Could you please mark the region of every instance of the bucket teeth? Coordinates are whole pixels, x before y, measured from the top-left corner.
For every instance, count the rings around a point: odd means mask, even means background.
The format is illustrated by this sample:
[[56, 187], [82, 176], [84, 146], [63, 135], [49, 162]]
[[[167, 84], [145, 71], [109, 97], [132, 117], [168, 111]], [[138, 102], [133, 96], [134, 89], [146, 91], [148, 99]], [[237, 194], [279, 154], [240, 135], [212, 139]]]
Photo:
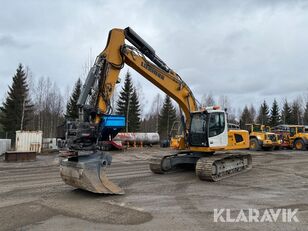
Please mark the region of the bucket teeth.
[[92, 154], [94, 155], [83, 156], [76, 158], [62, 160], [60, 166], [60, 174], [62, 179], [65, 183], [74, 187], [78, 188], [95, 193], [106, 194], [124, 194], [124, 191], [118, 186], [109, 180], [106, 174], [106, 169], [108, 162], [110, 165], [110, 157], [104, 154]]

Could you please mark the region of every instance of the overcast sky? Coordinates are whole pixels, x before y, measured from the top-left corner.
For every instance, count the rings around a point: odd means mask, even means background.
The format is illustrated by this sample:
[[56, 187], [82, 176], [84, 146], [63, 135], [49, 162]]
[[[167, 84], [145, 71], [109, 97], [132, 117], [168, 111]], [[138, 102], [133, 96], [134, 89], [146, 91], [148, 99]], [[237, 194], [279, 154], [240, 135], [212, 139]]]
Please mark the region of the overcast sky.
[[[274, 97], [278, 99], [287, 98], [292, 99], [298, 95], [305, 96], [308, 92], [308, 1], [284, 0], [232, 0], [168, 1], [135, 0], [88, 1], [68, 0], [64, 1], [48, 0], [7, 1], [0, 0], [0, 99], [2, 99], [11, 83], [11, 78], [20, 62], [30, 68], [35, 79], [41, 76], [47, 76], [56, 81], [63, 92], [76, 81], [83, 72], [85, 64], [89, 58], [94, 58], [104, 48], [109, 30], [114, 27], [123, 28], [130, 26], [154, 48], [159, 56], [187, 82], [200, 101], [203, 94], [211, 93], [216, 96], [223, 95], [228, 96], [233, 106], [237, 108], [252, 103], [258, 106], [265, 98], [270, 104]], [[134, 81], [143, 87], [144, 104], [150, 105], [154, 94], [160, 91], [133, 71]], [[120, 76], [124, 76], [127, 66]]]

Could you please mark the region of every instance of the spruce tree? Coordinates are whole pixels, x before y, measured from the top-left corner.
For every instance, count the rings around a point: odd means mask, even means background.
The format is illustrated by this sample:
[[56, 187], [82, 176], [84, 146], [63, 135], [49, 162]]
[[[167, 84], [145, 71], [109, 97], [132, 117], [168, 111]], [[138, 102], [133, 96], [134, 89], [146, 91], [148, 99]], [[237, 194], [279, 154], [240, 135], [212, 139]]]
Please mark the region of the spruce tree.
[[117, 114], [122, 115], [127, 115], [128, 107], [131, 95], [133, 90], [133, 86], [131, 76], [131, 75], [128, 70], [125, 77], [124, 85], [122, 88], [121, 92], [119, 94], [119, 98], [117, 102], [117, 106], [116, 110]]
[[250, 110], [248, 108], [246, 104], [241, 115], [240, 120], [240, 125], [241, 129], [245, 129], [247, 127], [244, 125], [255, 122], [253, 120], [253, 115], [252, 115]]
[[304, 114], [303, 115], [303, 119], [304, 125], [308, 125], [308, 102], [307, 100], [305, 107]]
[[128, 121], [128, 131], [131, 132], [136, 132], [140, 130], [140, 126], [141, 120], [140, 115], [141, 117], [140, 110], [140, 105], [136, 88], [134, 88], [130, 98], [129, 106]]
[[257, 119], [257, 123], [265, 125], [268, 125], [269, 123], [269, 108], [265, 100], [264, 101], [261, 105], [259, 111], [259, 113]]
[[269, 125], [272, 127], [277, 126], [280, 122], [279, 107], [277, 102], [276, 99], [274, 99], [271, 110], [270, 119]]
[[291, 110], [291, 124], [297, 125], [301, 124], [302, 118], [300, 117], [302, 117], [301, 113], [302, 114], [300, 106], [300, 103], [296, 100], [292, 103]]
[[166, 96], [162, 108], [159, 115], [158, 127], [158, 131], [160, 135], [161, 139], [168, 139], [168, 137], [169, 135], [174, 122], [175, 122], [177, 118], [176, 115], [176, 110], [173, 105], [171, 101], [171, 99], [167, 94]]
[[281, 120], [283, 124], [291, 124], [291, 111], [292, 111], [287, 100], [285, 100], [281, 114]]
[[117, 102], [116, 114], [123, 115], [126, 117], [127, 126], [126, 131], [131, 132], [136, 132], [140, 130], [141, 117], [140, 112], [141, 111], [137, 91], [134, 87], [132, 82], [131, 75], [129, 71], [127, 71], [125, 78], [124, 85], [122, 88], [121, 92], [119, 94], [119, 98]]
[[2, 112], [0, 116], [0, 123], [2, 124], [4, 132], [8, 133], [8, 138], [12, 139], [13, 143], [15, 139], [15, 130], [24, 130], [29, 128], [27, 126], [33, 117], [32, 115], [33, 107], [30, 100], [29, 93], [29, 89], [27, 81], [27, 76], [21, 63], [18, 67], [16, 73], [13, 77], [13, 82], [11, 87], [9, 87], [8, 95], [3, 103], [3, 105], [0, 109]]
[[75, 84], [75, 86], [72, 94], [68, 103], [67, 104], [66, 112], [65, 117], [71, 119], [78, 119], [79, 115], [79, 109], [77, 105], [78, 99], [81, 93], [82, 81], [81, 83], [80, 77]]

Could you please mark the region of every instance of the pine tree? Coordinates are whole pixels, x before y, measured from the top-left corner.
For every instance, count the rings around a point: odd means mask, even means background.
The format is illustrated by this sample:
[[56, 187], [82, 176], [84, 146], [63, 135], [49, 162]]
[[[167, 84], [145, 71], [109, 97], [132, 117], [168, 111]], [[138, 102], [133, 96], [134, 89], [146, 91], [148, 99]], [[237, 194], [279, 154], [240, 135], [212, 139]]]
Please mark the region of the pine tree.
[[13, 77], [13, 82], [11, 87], [9, 87], [8, 95], [5, 100], [2, 107], [0, 107], [1, 112], [0, 122], [3, 126], [3, 130], [8, 134], [8, 138], [12, 139], [12, 142], [14, 142], [15, 136], [15, 130], [21, 130], [28, 129], [27, 125], [28, 125], [32, 118], [33, 105], [31, 103], [29, 95], [29, 90], [27, 80], [27, 76], [21, 63], [18, 67], [16, 73]]
[[259, 113], [257, 119], [257, 123], [265, 125], [268, 125], [269, 123], [269, 108], [265, 100], [264, 101], [261, 105], [259, 111]]
[[73, 92], [67, 105], [65, 117], [71, 119], [78, 119], [79, 115], [79, 109], [77, 105], [78, 99], [81, 93], [82, 81], [81, 83], [80, 77], [75, 84], [75, 86]]
[[293, 124], [297, 125], [301, 124], [302, 120], [302, 114], [299, 101], [297, 100], [296, 100], [292, 103], [291, 110], [291, 124]]
[[287, 100], [285, 100], [281, 114], [281, 120], [283, 124], [291, 124], [291, 111], [292, 111]]
[[246, 104], [241, 115], [240, 120], [240, 127], [243, 129], [245, 129], [246, 126], [244, 125], [255, 122], [253, 120], [253, 119], [252, 115], [250, 111], [247, 106]]
[[131, 97], [129, 103], [128, 123], [128, 131], [131, 132], [136, 132], [140, 130], [140, 126], [141, 120], [140, 115], [141, 117], [140, 110], [140, 105], [136, 89], [134, 87], [133, 93], [132, 91]]
[[159, 116], [158, 131], [160, 135], [161, 139], [168, 139], [168, 137], [169, 135], [174, 122], [175, 122], [177, 118], [176, 115], [176, 110], [173, 105], [169, 96], [167, 94], [166, 96], [163, 105], [163, 106], [160, 112]]
[[308, 100], [306, 103], [304, 112], [303, 117], [303, 121], [305, 125], [308, 125]]
[[271, 110], [269, 125], [272, 127], [277, 126], [280, 122], [279, 107], [277, 102], [276, 99], [274, 99]]

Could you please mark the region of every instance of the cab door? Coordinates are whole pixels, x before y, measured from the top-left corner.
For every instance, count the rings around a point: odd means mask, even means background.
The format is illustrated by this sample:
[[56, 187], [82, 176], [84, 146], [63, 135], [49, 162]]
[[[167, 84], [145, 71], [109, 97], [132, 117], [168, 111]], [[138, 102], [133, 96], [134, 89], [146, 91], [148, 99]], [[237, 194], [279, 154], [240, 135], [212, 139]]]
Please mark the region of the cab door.
[[227, 146], [228, 142], [228, 138], [226, 114], [223, 112], [213, 112], [211, 113], [210, 113], [208, 126], [209, 146], [212, 147], [223, 147]]

